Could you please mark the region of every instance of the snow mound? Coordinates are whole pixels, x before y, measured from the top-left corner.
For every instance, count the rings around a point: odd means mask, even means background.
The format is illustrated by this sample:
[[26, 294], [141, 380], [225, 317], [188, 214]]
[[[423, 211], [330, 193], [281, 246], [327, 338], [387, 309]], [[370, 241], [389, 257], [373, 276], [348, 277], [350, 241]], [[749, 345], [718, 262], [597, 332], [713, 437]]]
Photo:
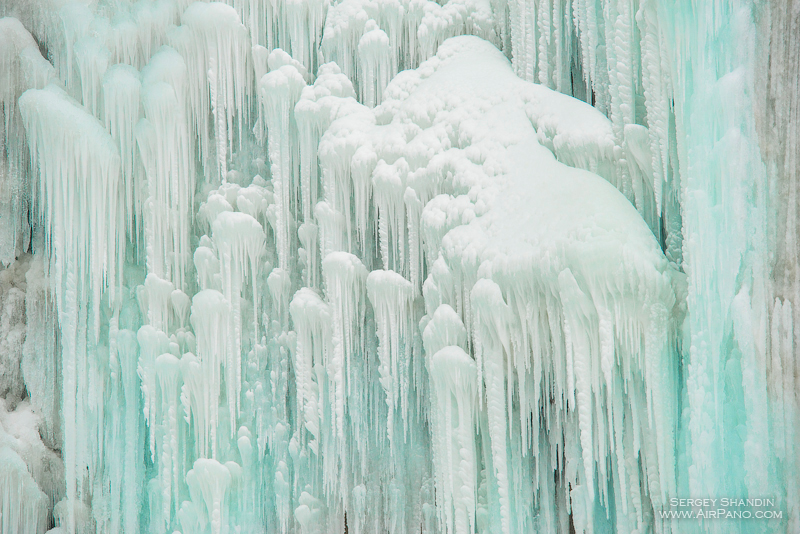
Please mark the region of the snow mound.
[[[562, 470], [550, 462], [551, 451], [564, 451], [570, 468], [558, 475], [569, 481], [577, 531], [592, 523], [596, 490], [610, 507], [608, 488], [599, 483], [615, 471], [615, 507], [642, 511], [639, 485], [629, 485], [628, 480], [645, 480], [653, 507], [675, 491], [673, 433], [677, 417], [676, 286], [680, 283], [639, 211], [612, 184], [586, 168], [601, 171], [613, 158], [614, 138], [610, 121], [586, 104], [517, 78], [503, 54], [487, 41], [466, 36], [449, 39], [416, 70], [402, 72], [384, 89], [384, 101], [370, 113], [359, 110], [334, 120], [319, 144], [323, 174], [367, 191], [378, 215], [378, 238], [384, 271], [371, 272], [366, 289], [376, 311], [381, 379], [389, 407], [388, 435], [394, 449], [397, 439], [394, 412], [405, 422], [404, 390], [412, 364], [394, 344], [407, 336], [405, 322], [414, 293], [423, 288], [426, 307], [425, 342], [432, 391], [447, 410], [455, 394], [459, 411], [478, 405], [478, 427], [488, 435], [484, 476], [496, 495], [496, 505], [474, 504], [480, 463], [466, 445], [471, 432], [447, 439], [448, 423], [438, 422], [433, 432], [437, 487], [446, 496], [440, 518], [460, 531], [484, 513], [494, 516], [506, 533], [528, 530], [534, 523], [554, 528], [543, 516], [535, 520], [520, 482], [530, 468], [530, 453], [538, 470]], [[319, 219], [321, 235], [345, 232], [344, 250], [357, 254], [363, 229], [357, 195], [334, 206], [346, 221], [355, 215], [355, 228], [341, 227], [341, 218]], [[553, 476], [543, 477], [533, 490], [542, 510], [557, 492]], [[443, 384], [450, 365], [453, 373], [478, 373], [473, 386]], [[462, 348], [440, 349], [459, 340], [458, 324], [466, 326], [468, 341]], [[472, 467], [447, 467], [454, 454]], [[361, 187], [363, 173], [371, 174], [371, 183]], [[337, 149], [349, 141], [353, 149]]]

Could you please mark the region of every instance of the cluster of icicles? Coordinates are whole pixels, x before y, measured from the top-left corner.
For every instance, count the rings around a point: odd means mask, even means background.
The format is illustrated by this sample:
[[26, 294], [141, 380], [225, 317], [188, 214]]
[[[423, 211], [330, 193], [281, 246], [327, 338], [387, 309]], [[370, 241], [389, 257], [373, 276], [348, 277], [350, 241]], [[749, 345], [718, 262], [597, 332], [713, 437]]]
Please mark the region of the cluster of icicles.
[[[145, 0], [93, 11], [83, 3], [41, 4], [19, 17], [50, 51], [49, 64], [24, 25], [14, 18], [0, 19], [0, 85], [5, 123], [2, 186], [16, 191], [21, 202], [0, 207], [13, 223], [0, 227], [0, 258], [6, 264], [28, 249], [49, 283], [40, 294], [53, 302], [48, 313], [28, 314], [29, 337], [59, 363], [29, 385], [32, 404], [43, 413], [59, 413], [61, 428], [53, 442], [65, 462], [64, 488], [41, 491], [18, 461], [1, 483], [3, 532], [43, 532], [51, 522], [66, 532], [434, 533], [643, 531], [656, 525], [655, 511], [678, 492], [679, 331], [685, 310], [677, 168], [666, 74], [662, 72], [657, 10], [651, 2], [550, 2], [382, 0], [239, 0], [223, 3]], [[513, 163], [513, 146], [549, 148], [563, 173], [568, 166], [601, 175], [631, 201], [633, 217], [591, 216], [581, 231], [516, 256], [492, 245], [495, 195]], [[479, 80], [484, 59], [517, 79], [474, 97], [447, 89], [425, 93], [426, 80], [465, 59], [473, 62]], [[596, 228], [616, 230], [631, 221], [637, 238], [622, 246], [609, 239], [587, 247]], [[791, 355], [792, 304], [786, 303], [774, 335]], [[506, 107], [524, 119], [525, 128], [500, 132], [494, 112]], [[628, 71], [640, 31], [642, 54], [637, 78]], [[597, 109], [548, 88], [593, 101]], [[789, 456], [795, 439], [787, 434], [783, 455]], [[596, 202], [617, 198], [601, 187]], [[737, 324], [751, 323], [744, 303]]]

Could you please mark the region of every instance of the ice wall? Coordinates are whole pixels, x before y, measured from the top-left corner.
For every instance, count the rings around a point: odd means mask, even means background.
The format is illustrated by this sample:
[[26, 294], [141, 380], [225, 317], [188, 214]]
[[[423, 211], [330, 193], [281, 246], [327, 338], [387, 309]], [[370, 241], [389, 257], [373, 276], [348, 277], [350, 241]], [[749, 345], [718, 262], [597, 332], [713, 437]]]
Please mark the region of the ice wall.
[[[797, 382], [800, 312], [797, 167], [797, 2], [614, 0], [282, 0], [81, 2], [8, 0], [0, 6], [0, 263], [0, 528], [0, 532], [322, 533], [732, 532], [793, 532], [800, 529]], [[662, 520], [670, 497], [774, 497], [783, 518], [759, 522]]]

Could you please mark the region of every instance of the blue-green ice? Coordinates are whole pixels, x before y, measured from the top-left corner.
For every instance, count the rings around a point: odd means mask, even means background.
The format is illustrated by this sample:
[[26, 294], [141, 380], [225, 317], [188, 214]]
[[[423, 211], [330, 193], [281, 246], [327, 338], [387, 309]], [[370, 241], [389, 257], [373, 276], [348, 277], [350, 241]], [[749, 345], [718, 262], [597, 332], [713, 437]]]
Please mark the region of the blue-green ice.
[[185, 0], [0, 0], [0, 534], [261, 534], [800, 533], [800, 0], [230, 0], [226, 3]]

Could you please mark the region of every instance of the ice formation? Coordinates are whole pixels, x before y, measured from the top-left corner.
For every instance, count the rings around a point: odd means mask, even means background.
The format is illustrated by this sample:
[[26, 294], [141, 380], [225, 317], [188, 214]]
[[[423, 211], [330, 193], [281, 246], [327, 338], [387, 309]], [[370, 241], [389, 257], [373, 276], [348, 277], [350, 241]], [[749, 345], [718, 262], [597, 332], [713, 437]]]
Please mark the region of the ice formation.
[[[516, 534], [535, 532], [797, 532], [800, 528], [800, 368], [800, 189], [798, 0], [231, 0], [227, 3], [184, 0], [4, 0], [0, 10], [0, 534], [36, 533], [273, 534], [381, 533]], [[672, 498], [771, 498], [780, 516], [757, 520], [669, 518]]]

